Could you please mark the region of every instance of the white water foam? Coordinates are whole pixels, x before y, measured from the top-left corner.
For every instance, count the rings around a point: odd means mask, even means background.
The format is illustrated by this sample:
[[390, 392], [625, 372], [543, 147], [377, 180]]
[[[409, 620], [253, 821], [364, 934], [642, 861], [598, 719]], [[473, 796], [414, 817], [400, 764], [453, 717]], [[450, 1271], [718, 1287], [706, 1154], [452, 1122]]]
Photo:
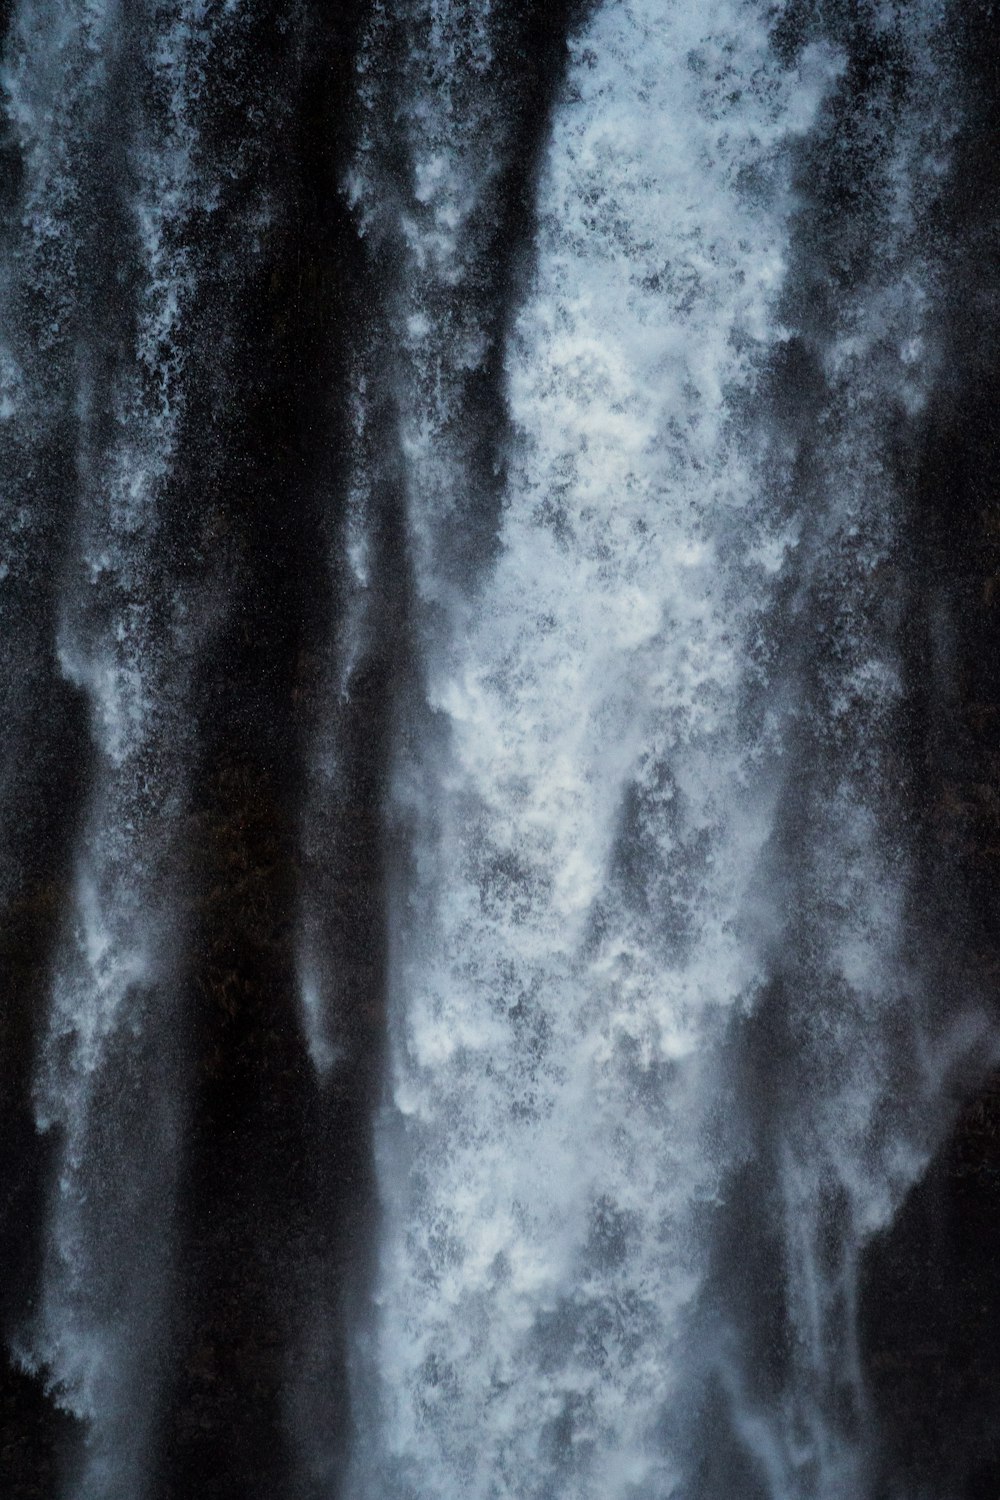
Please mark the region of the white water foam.
[[[686, 1341], [707, 1252], [700, 1223], [718, 1191], [720, 1163], [709, 1142], [717, 1085], [712, 1061], [732, 1008], [750, 1005], [761, 978], [756, 935], [747, 918], [756, 863], [771, 826], [774, 792], [758, 769], [776, 747], [747, 739], [739, 712], [755, 664], [749, 642], [797, 538], [769, 521], [756, 452], [738, 417], [781, 330], [773, 313], [784, 282], [789, 207], [783, 148], [810, 125], [837, 72], [836, 57], [814, 48], [791, 70], [773, 58], [759, 12], [724, 0], [701, 8], [646, 3], [605, 5], [576, 39], [540, 187], [536, 280], [508, 348], [510, 408], [519, 433], [496, 564], [467, 608], [453, 607], [451, 633], [429, 641], [428, 699], [439, 733], [398, 766], [396, 811], [415, 832], [412, 879], [399, 901], [392, 1006], [391, 1098], [379, 1130], [385, 1222], [369, 1356], [376, 1369], [352, 1484], [362, 1496], [666, 1496], [681, 1482], [694, 1359]], [[402, 403], [416, 573], [428, 598], [447, 597], [432, 575], [445, 495], [470, 502], [434, 435], [458, 420], [433, 372], [462, 364], [468, 340], [430, 309], [413, 314], [406, 336], [423, 344]], [[431, 409], [423, 429], [407, 413]]]

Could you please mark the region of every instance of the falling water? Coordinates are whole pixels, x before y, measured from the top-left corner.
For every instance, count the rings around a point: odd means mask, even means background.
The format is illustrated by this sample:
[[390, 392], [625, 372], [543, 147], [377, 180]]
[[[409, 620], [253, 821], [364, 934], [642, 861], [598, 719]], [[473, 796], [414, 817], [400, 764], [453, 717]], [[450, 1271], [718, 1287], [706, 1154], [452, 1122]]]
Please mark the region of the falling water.
[[[1000, 936], [990, 902], [1000, 686], [989, 672], [996, 508], [984, 432], [996, 318], [990, 259], [1000, 188], [982, 145], [1000, 116], [985, 19], [939, 3], [688, 0], [358, 0], [334, 14], [308, 0], [19, 0], [4, 11], [0, 365], [5, 853], [0, 878], [8, 972], [0, 1246], [8, 1262], [0, 1453], [14, 1500], [169, 1500], [178, 1495], [363, 1500], [977, 1500], [1000, 1471], [989, 1419], [998, 1383], [961, 1331], [992, 1307], [990, 1221]], [[930, 1342], [906, 1298], [934, 1307]]]

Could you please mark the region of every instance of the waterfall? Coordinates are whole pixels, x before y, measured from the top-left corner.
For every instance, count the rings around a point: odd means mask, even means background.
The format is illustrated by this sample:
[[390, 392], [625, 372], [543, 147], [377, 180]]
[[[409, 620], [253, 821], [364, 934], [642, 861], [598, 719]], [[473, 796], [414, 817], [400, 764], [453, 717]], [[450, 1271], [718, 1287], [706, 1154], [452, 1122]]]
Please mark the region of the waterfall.
[[0, 452], [4, 856], [0, 877], [8, 999], [3, 1027], [0, 1456], [14, 1500], [169, 1500], [186, 1493], [252, 1500], [978, 1500], [1000, 1473], [990, 1418], [999, 1383], [968, 1327], [1000, 1310], [991, 1279], [1000, 935], [991, 899], [1000, 685], [991, 669], [996, 519], [986, 397], [994, 370], [997, 84], [988, 67], [989, 19], [937, 1], [701, 0], [355, 0], [336, 11], [301, 0], [11, 0], [0, 66]]

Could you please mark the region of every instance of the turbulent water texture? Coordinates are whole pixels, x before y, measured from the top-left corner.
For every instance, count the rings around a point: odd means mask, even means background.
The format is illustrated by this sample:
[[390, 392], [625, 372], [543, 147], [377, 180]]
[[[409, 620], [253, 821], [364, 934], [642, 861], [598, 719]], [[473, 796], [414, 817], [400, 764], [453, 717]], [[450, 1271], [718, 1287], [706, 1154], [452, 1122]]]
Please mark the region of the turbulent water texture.
[[829, 1500], [983, 1500], [1000, 1482], [997, 1404], [1000, 927], [995, 914], [1000, 705], [995, 636], [1000, 584], [993, 428], [1000, 118], [993, 6], [825, 0], [354, 0], [17, 0], [3, 7], [0, 292], [3, 914], [0, 1479], [11, 1500]]

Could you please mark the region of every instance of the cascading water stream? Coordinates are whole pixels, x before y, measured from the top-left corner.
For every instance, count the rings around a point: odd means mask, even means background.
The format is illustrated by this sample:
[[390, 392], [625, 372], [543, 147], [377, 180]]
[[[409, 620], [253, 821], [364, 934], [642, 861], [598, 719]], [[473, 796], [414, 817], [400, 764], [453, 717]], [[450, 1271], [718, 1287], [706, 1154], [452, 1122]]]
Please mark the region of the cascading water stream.
[[[866, 1242], [891, 1222], [907, 1190], [923, 1171], [946, 1117], [948, 1072], [979, 1046], [992, 1051], [975, 1004], [955, 1008], [915, 921], [915, 849], [908, 822], [903, 668], [907, 565], [899, 460], [938, 376], [933, 326], [937, 271], [921, 231], [940, 190], [955, 113], [941, 98], [944, 56], [936, 7], [912, 12], [904, 35], [888, 14], [832, 37], [843, 47], [838, 88], [819, 127], [801, 147], [799, 223], [781, 315], [790, 321], [788, 363], [796, 377], [778, 376], [766, 433], [771, 504], [785, 508], [797, 555], [764, 630], [770, 678], [782, 695], [780, 790], [772, 840], [758, 877], [770, 891], [765, 989], [736, 1037], [737, 1107], [730, 1112], [745, 1132], [746, 1184], [723, 1210], [725, 1255], [741, 1258], [723, 1274], [727, 1301], [737, 1279], [780, 1278], [784, 1307], [761, 1313], [775, 1293], [757, 1282], [748, 1343], [731, 1325], [723, 1335], [719, 1375], [738, 1435], [774, 1496], [864, 1496], [879, 1481], [859, 1339], [859, 1266]], [[849, 163], [860, 202], [822, 247], [814, 239], [828, 184]], [[869, 108], [845, 129], [845, 103], [861, 91], [859, 52], [885, 49], [867, 82]], [[755, 1352], [763, 1338], [778, 1350], [762, 1372]], [[744, 1486], [755, 1482], [743, 1459], [731, 1459]], [[745, 1224], [749, 1194], [755, 1195], [754, 1229]]]
[[[992, 643], [989, 479], [952, 466], [964, 536], [949, 536], [936, 441], [979, 454], [994, 284], [963, 243], [992, 244], [1000, 192], [983, 161], [1000, 94], [967, 64], [977, 29], [956, 5], [796, 0], [353, 0], [335, 14], [312, 0], [13, 0], [0, 65], [0, 611], [1, 800], [9, 833], [0, 875], [8, 1001], [0, 1032], [0, 1315], [8, 1356], [0, 1385], [0, 1491], [26, 1500], [751, 1500], [981, 1500], [1000, 1471], [988, 1370], [933, 1351], [895, 1314], [924, 1276], [974, 1263], [952, 1203], [964, 1192], [987, 1224], [996, 1159], [982, 1130], [972, 1181], [947, 1178], [949, 1154], [973, 1151], [966, 1101], [990, 1121], [998, 1065], [989, 780], [1000, 687], [965, 688]], [[905, 1434], [942, 1428], [928, 1393], [948, 1377], [970, 1417], [919, 1474]], [[992, 1305], [986, 1271], [959, 1271], [933, 1316], [959, 1348], [963, 1318]], [[912, 1370], [913, 1413], [892, 1412], [893, 1370]], [[957, 316], [968, 285], [986, 332]]]
[[[788, 327], [790, 262], [808, 282], [793, 168], [827, 130], [850, 58], [834, 32], [782, 59], [756, 7], [601, 6], [575, 37], [538, 191], [537, 270], [507, 347], [506, 385], [514, 436], [496, 559], [482, 556], [480, 584], [453, 596], [456, 494], [475, 517], [480, 501], [459, 374], [483, 358], [476, 334], [453, 310], [478, 241], [467, 226], [484, 183], [483, 114], [455, 107], [465, 91], [422, 64], [407, 116], [420, 123], [411, 168], [415, 206], [399, 208], [407, 353], [397, 365], [416, 589], [426, 600], [426, 728], [396, 768], [396, 811], [415, 848], [395, 909], [395, 966], [390, 985], [390, 1090], [380, 1149], [386, 1224], [376, 1289], [373, 1411], [357, 1465], [358, 1494], [682, 1494], [705, 1482], [693, 1433], [713, 1382], [722, 1387], [743, 1491], [775, 1497], [862, 1495], [871, 1463], [857, 1332], [857, 1256], [927, 1161], [927, 1124], [954, 1049], [917, 1061], [926, 1020], [920, 962], [903, 959], [910, 877], [891, 760], [899, 691], [892, 589], [872, 595], [899, 548], [887, 407], [913, 416], [932, 375], [922, 326], [931, 291], [914, 217], [933, 195], [950, 122], [937, 112], [933, 18], [915, 14], [903, 47], [911, 94], [883, 112], [896, 137], [874, 147], [876, 265], [829, 314]], [[763, 1410], [754, 1400], [755, 1356], [722, 1328], [703, 1277], [729, 1233], [724, 1188], [744, 1152], [761, 1152], [761, 1220], [776, 1239], [788, 1368]], [[768, 366], [801, 341], [818, 348], [817, 438], [767, 424]], [[727, 1097], [729, 1037], [777, 1027], [787, 1073], [776, 1099]], [[450, 81], [457, 65], [445, 6], [425, 20]], [[489, 73], [490, 45], [478, 36], [465, 67]], [[884, 1087], [905, 1058], [910, 1097]], [[756, 1141], [754, 1114], [770, 1114], [770, 1139]]]
[[[185, 241], [207, 187], [197, 179], [188, 103], [200, 84], [197, 18], [184, 6], [162, 11], [155, 27], [136, 42], [117, 7], [82, 7], [75, 29], [50, 40], [57, 66], [47, 71], [41, 29], [26, 36], [15, 96], [34, 128], [53, 126], [53, 112], [30, 86], [39, 75], [58, 95], [82, 70], [87, 86], [78, 83], [41, 160], [33, 210], [37, 233], [79, 245], [81, 287], [69, 314], [75, 329], [76, 504], [57, 641], [60, 669], [87, 699], [94, 759], [64, 936], [54, 963], [53, 995], [36, 1094], [38, 1127], [60, 1131], [40, 1304], [27, 1338], [24, 1355], [52, 1381], [62, 1400], [90, 1424], [89, 1453], [74, 1494], [140, 1498], [145, 1489], [171, 1280], [172, 1204], [183, 1114], [182, 1045], [178, 1023], [178, 947], [185, 942], [180, 842], [192, 750], [187, 695], [191, 663], [205, 624], [171, 564], [163, 538], [164, 516], [186, 397], [181, 325], [192, 293], [192, 254]], [[61, 145], [59, 135], [90, 154], [99, 140], [119, 159], [121, 178], [106, 186], [105, 225], [49, 164]], [[118, 267], [102, 266], [98, 239], [109, 218], [118, 238]], [[132, 105], [122, 75], [136, 65], [145, 73], [145, 98]], [[108, 328], [99, 324], [107, 283], [120, 300]], [[106, 112], [121, 100], [123, 120], [89, 118], [96, 97]], [[41, 19], [26, 6], [25, 30]]]

